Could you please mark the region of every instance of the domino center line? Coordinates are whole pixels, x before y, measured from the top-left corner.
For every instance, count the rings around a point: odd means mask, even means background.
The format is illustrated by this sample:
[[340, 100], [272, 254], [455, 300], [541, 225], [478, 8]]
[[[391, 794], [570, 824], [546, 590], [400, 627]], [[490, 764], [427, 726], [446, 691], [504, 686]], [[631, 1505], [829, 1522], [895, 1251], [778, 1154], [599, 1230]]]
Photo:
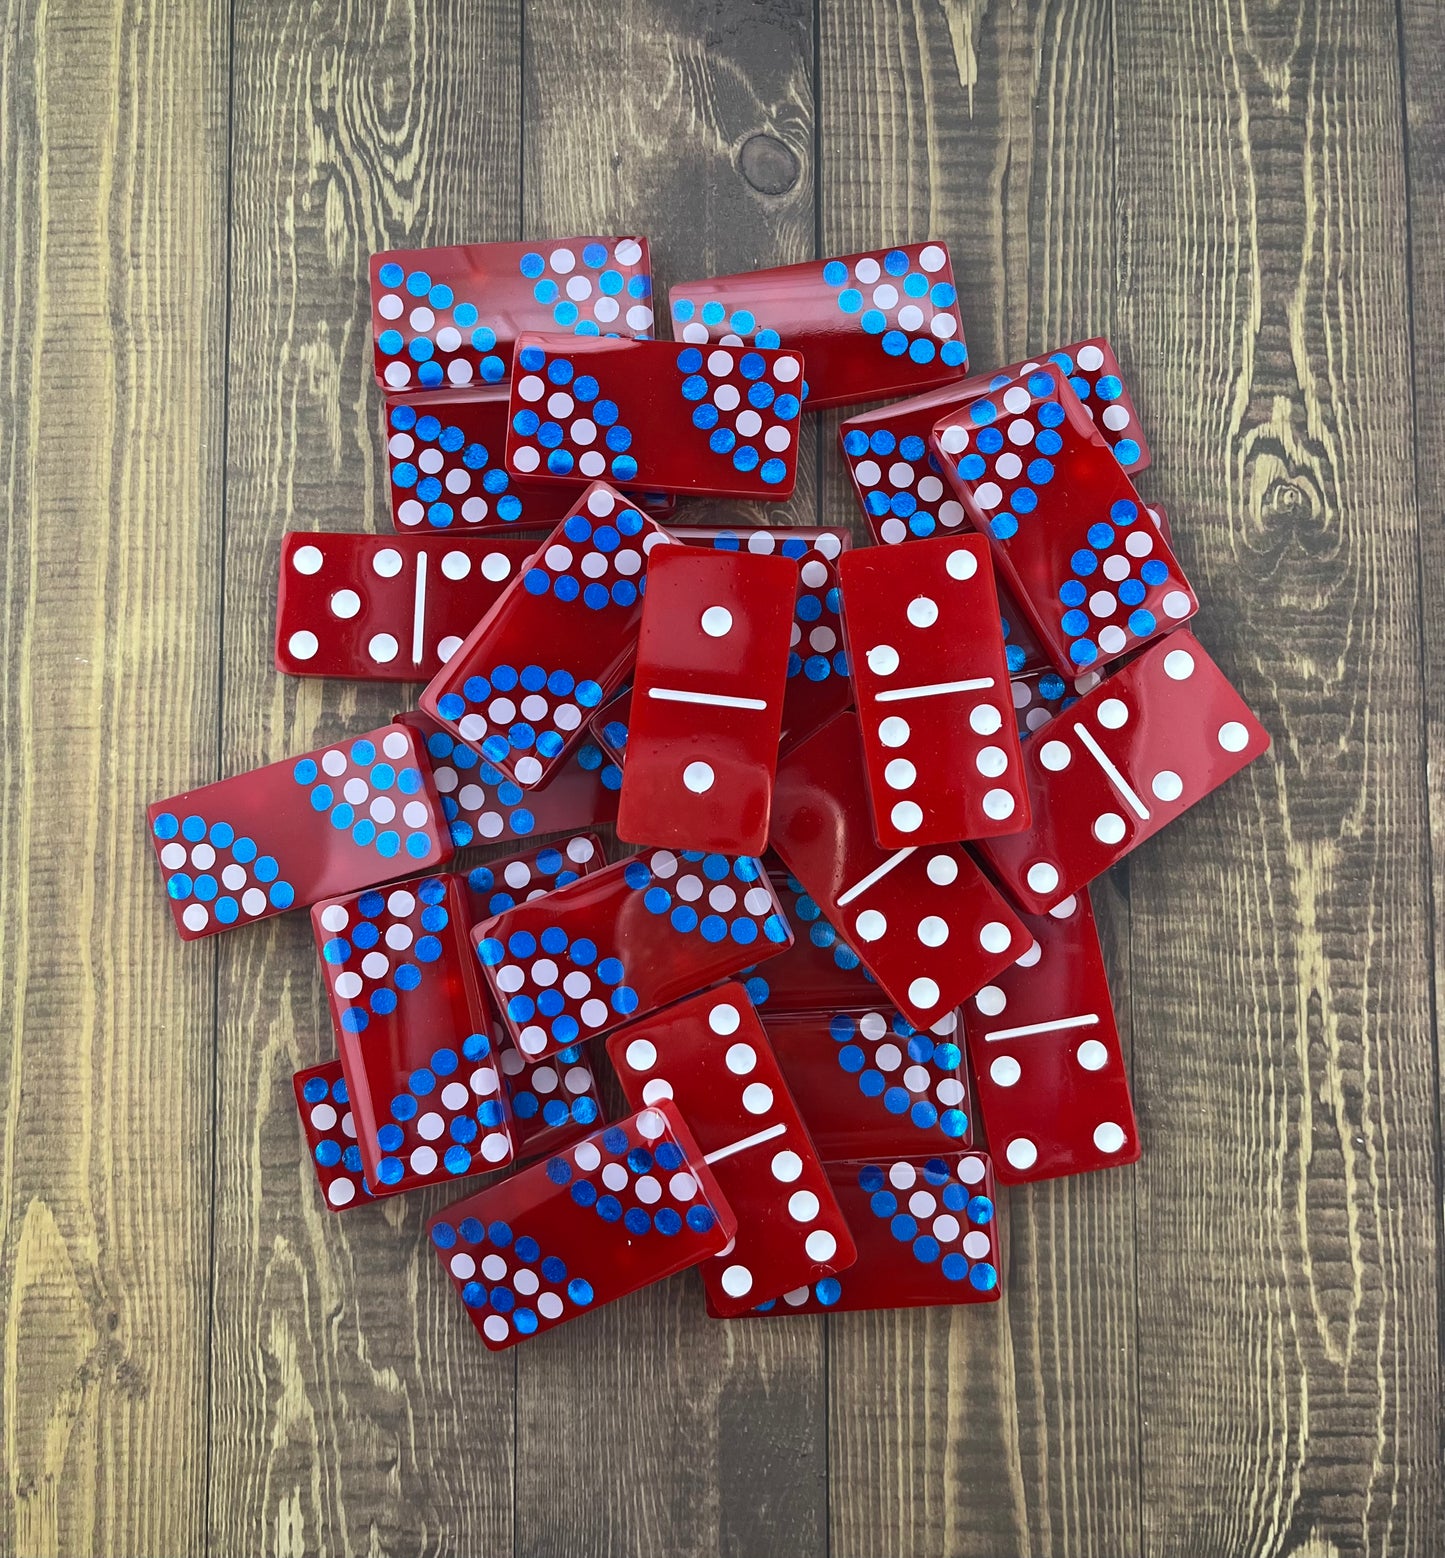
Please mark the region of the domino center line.
[[844, 892], [837, 901], [839, 907], [845, 906], [899, 865], [917, 849], [915, 845], [900, 850], [886, 860], [877, 868]]
[[765, 700], [716, 694], [705, 694], [667, 688], [652, 688], [647, 691], [650, 699], [715, 707], [755, 710], [764, 710], [768, 707]]
[[784, 1134], [787, 1126], [780, 1123], [769, 1127], [751, 1136], [737, 1140], [705, 1155], [704, 1162], [710, 1165]]
[[1135, 791], [1130, 787], [1120, 772], [1099, 746], [1092, 734], [1080, 724], [1076, 729], [1076, 733], [1081, 741], [1090, 752], [1116, 790], [1142, 820], [1149, 820], [1151, 814]]
[[1098, 1025], [1100, 1019], [1097, 1014], [1084, 1014], [1076, 1016], [984, 1033], [985, 1042], [991, 1042], [1038, 1035]]
[[995, 686], [995, 679], [986, 677], [900, 688], [878, 692], [875, 701], [879, 703], [913, 700], [955, 693], [987, 689]]
[[412, 648], [412, 659], [414, 664], [420, 665], [423, 657], [426, 592], [427, 555], [424, 550], [419, 550], [417, 558], [417, 569], [415, 585]]

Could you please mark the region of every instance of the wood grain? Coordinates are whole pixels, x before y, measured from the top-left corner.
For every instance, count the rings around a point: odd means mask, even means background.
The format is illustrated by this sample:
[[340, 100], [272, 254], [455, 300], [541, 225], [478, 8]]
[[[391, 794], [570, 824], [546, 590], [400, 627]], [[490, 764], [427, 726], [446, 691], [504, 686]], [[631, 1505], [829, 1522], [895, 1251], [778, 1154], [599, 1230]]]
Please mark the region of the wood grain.
[[0, 815], [0, 1028], [0, 1323], [3, 1327], [0, 1552], [191, 1551], [204, 1539], [213, 956], [180, 946], [171, 931], [141, 819], [144, 801], [170, 792], [177, 773], [211, 774], [216, 760], [217, 581], [223, 357], [226, 33], [216, 8], [96, 2], [59, 7], [10, 5], [0, 37], [0, 463], [4, 508], [5, 683], [0, 708], [7, 798]]
[[1441, 1534], [1434, 1058], [1431, 1025], [1415, 510], [1409, 439], [1406, 233], [1395, 9], [1361, 3], [1123, 7], [1117, 14], [1118, 177], [1125, 224], [1121, 313], [1157, 446], [1172, 452], [1156, 474], [1203, 605], [1197, 631], [1273, 732], [1274, 752], [1136, 856], [1131, 876], [1137, 1084], [1148, 1146], [1139, 1173], [1138, 1307], [1144, 1541], [1149, 1552], [1413, 1553], [1436, 1550]]
[[[229, 479], [223, 749], [230, 772], [381, 723], [411, 701], [406, 689], [281, 679], [272, 668], [271, 641], [280, 537], [286, 528], [387, 528], [378, 449], [380, 394], [372, 380], [366, 264], [373, 249], [517, 234], [519, 11], [504, 2], [378, 7], [338, 4], [236, 5]], [[511, 1548], [513, 1364], [480, 1348], [423, 1235], [425, 1219], [447, 1196], [442, 1190], [336, 1216], [323, 1209], [298, 1130], [290, 1073], [335, 1052], [306, 916], [293, 916], [228, 939], [221, 949], [211, 1541], [216, 1552], [498, 1553]]]
[[[1432, 67], [1434, 42], [1445, 27], [1445, 12], [1438, 0], [1405, 0], [1400, 8], [1403, 117], [1411, 266], [1411, 325], [1414, 461], [1423, 600], [1422, 667], [1426, 719], [1427, 789], [1430, 808], [1432, 940], [1437, 1092], [1436, 1169], [1436, 1211], [1445, 1215], [1445, 1161], [1442, 1157], [1438, 1091], [1445, 1068], [1439, 1017], [1439, 995], [1445, 970], [1445, 935], [1439, 907], [1445, 899], [1445, 798], [1440, 777], [1445, 769], [1445, 568], [1445, 83]], [[1445, 1439], [1445, 1406], [1442, 1402], [1440, 1428]], [[1445, 1316], [1444, 1287], [1439, 1298]]]
[[[1441, 1446], [1440, 924], [1445, 726], [1445, 93], [1438, 76], [1441, 0], [828, 0], [394, 0], [255, 0], [168, 7], [145, 0], [7, 0], [0, 44], [0, 585], [5, 602], [0, 893], [0, 1554], [740, 1554], [1409, 1555], [1445, 1550]], [[285, 528], [386, 528], [365, 307], [365, 257], [376, 247], [589, 230], [648, 232], [660, 283], [932, 233], [951, 242], [975, 366], [1103, 328], [1120, 352], [1157, 455], [1140, 486], [1168, 506], [1203, 607], [1197, 629], [1274, 733], [1275, 751], [1095, 890], [1133, 1061], [1145, 1156], [1139, 1168], [1011, 1195], [1006, 1303], [990, 1310], [711, 1323], [691, 1273], [500, 1359], [479, 1347], [421, 1235], [441, 1191], [337, 1218], [321, 1209], [291, 1103], [290, 1071], [334, 1052], [304, 916], [185, 949], [174, 938], [139, 822], [145, 801], [384, 720], [407, 691], [283, 680], [270, 667], [275, 570]], [[836, 462], [834, 413], [809, 423], [798, 495], [770, 519], [858, 523]], [[689, 504], [680, 518], [759, 520], [747, 505]]]
[[[822, 1328], [816, 1321], [718, 1323], [705, 1317], [699, 1279], [692, 1272], [570, 1326], [547, 1346], [518, 1354], [517, 1552], [525, 1555], [823, 1553], [827, 1541]], [[534, 0], [527, 9], [523, 217], [526, 236], [639, 230], [649, 234], [659, 281], [686, 279], [804, 258], [813, 254], [812, 6], [804, 0], [755, 0], [699, 7], [660, 0]], [[814, 521], [816, 443], [800, 448], [799, 490], [787, 505], [680, 504], [681, 522]]]
[[[1007, 1196], [1009, 1263], [1003, 1309], [841, 1316], [832, 1323], [830, 1440], [832, 1553], [1119, 1553], [1138, 1549], [1138, 1427], [1134, 1393], [1133, 1172], [1122, 1170], [1015, 1190]], [[949, 240], [972, 363], [980, 371], [1097, 332], [1110, 333], [1127, 366], [1130, 342], [1114, 333], [1115, 256], [1109, 6], [1101, 0], [923, 9], [893, 0], [850, 0], [827, 8], [820, 45], [824, 111], [820, 189], [823, 252], [841, 253], [900, 240]], [[1102, 883], [1096, 893], [1127, 1052], [1128, 919], [1121, 893]], [[836, 452], [836, 431], [828, 443], [824, 490], [829, 511], [852, 511], [855, 502]]]

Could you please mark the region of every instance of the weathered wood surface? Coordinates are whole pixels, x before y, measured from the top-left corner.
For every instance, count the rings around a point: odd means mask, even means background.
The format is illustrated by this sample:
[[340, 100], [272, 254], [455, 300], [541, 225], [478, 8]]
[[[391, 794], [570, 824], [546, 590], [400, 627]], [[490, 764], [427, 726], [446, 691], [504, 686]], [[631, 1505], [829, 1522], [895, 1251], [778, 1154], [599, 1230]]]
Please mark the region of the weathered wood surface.
[[[559, 1555], [1427, 1554], [1441, 1551], [1439, 930], [1445, 539], [1445, 98], [1434, 62], [1445, 28], [1439, 1], [1087, 0], [437, 0], [168, 6], [131, 0], [9, 0], [0, 46], [0, 393], [7, 803], [0, 816], [0, 1553]], [[661, 281], [933, 234], [953, 244], [973, 361], [998, 362], [1093, 329], [1112, 334], [1157, 452], [1143, 486], [1167, 505], [1204, 604], [1198, 629], [1272, 729], [1275, 752], [1098, 888], [1146, 1148], [1139, 1168], [1011, 1195], [1007, 1301], [1000, 1309], [713, 1325], [688, 1275], [500, 1359], [477, 1346], [420, 1237], [437, 1195], [342, 1219], [320, 1209], [296, 1132], [289, 1073], [328, 1052], [326, 1015], [303, 922], [183, 949], [173, 938], [138, 822], [144, 801], [385, 718], [405, 693], [277, 678], [268, 655], [280, 532], [383, 524], [364, 304], [366, 255], [376, 247], [592, 229], [648, 231]], [[852, 516], [825, 416], [781, 521]]]

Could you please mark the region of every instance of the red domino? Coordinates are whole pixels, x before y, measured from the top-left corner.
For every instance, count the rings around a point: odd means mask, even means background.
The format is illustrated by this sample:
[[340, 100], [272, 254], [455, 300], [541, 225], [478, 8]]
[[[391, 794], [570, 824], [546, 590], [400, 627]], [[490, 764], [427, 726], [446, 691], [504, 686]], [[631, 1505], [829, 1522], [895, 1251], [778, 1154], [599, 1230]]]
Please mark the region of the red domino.
[[979, 536], [942, 537], [903, 549], [873, 548], [848, 553], [841, 563], [844, 617], [862, 735], [874, 836], [886, 848], [934, 844], [1014, 832], [1028, 825], [1029, 815], [1003, 641], [993, 609], [995, 594], [987, 543]]
[[785, 557], [671, 547], [658, 552], [651, 561], [632, 689], [629, 730], [617, 825], [621, 840], [739, 855], [759, 855], [766, 844], [773, 774], [776, 764], [794, 606], [799, 580], [797, 565]]
[[1140, 1152], [1134, 1113], [1092, 908], [1087, 893], [1081, 891], [1044, 915], [1024, 918], [1034, 940], [1022, 957], [964, 1005], [969, 1053], [998, 1177], [1005, 1184], [1047, 1179], [1136, 1161]]

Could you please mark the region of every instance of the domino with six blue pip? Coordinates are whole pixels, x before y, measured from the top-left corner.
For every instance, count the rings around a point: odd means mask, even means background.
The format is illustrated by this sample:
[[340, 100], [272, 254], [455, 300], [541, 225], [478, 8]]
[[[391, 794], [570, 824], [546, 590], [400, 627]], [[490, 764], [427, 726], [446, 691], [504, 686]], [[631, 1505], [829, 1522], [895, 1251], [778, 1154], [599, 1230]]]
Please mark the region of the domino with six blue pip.
[[393, 724], [151, 804], [146, 817], [177, 930], [184, 940], [193, 940], [419, 870], [433, 869], [449, 859], [454, 849], [417, 735], [402, 724]]
[[585, 734], [585, 718], [619, 689], [635, 657], [649, 554], [655, 546], [671, 544], [667, 534], [606, 483], [594, 482], [584, 491], [573, 511], [541, 545], [531, 564], [509, 586], [421, 695], [420, 707], [525, 790], [542, 788]]

